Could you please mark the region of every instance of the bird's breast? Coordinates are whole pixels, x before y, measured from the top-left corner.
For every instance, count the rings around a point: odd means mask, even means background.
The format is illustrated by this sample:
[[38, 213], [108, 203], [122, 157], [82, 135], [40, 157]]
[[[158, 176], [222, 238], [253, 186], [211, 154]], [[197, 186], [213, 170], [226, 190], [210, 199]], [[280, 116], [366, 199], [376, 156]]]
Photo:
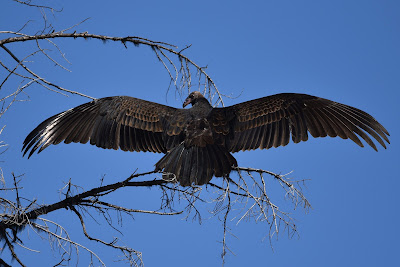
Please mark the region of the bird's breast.
[[188, 146], [195, 146], [204, 147], [208, 144], [213, 144], [214, 142], [213, 136], [210, 125], [207, 119], [205, 118], [200, 118], [198, 119], [194, 119], [188, 122], [187, 126], [185, 130], [186, 137], [185, 138], [185, 144]]

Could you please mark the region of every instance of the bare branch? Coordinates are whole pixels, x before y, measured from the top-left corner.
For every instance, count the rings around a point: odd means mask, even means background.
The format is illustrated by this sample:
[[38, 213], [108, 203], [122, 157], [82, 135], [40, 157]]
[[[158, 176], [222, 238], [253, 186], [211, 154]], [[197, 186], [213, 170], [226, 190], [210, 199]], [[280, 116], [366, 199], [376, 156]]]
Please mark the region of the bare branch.
[[44, 9], [48, 9], [52, 11], [52, 12], [56, 11], [54, 12], [61, 12], [62, 10], [63, 9], [59, 10], [55, 10], [54, 8], [47, 6], [39, 5], [35, 4], [31, 4], [31, 0], [21, 1], [23, 0], [13, 0], [13, 1], [27, 6], [40, 8]]
[[[92, 100], [97, 99], [87, 95], [77, 92], [66, 89], [59, 86], [46, 80], [35, 73], [28, 68], [8, 49], [4, 46], [5, 45], [0, 44], [0, 47], [4, 49], [13, 59], [17, 62], [28, 72], [39, 80], [43, 82], [52, 87], [54, 87], [59, 90], [67, 92], [72, 94], [76, 94], [87, 98], [94, 99]], [[1, 40], [0, 42], [1, 44]]]
[[[1, 40], [0, 41], [0, 46], [18, 62], [20, 62], [14, 54], [3, 45], [5, 44], [19, 42], [24, 42], [32, 40], [38, 41], [39, 40], [45, 40], [61, 38], [73, 38], [96, 39], [104, 41], [109, 41], [120, 42], [124, 45], [127, 43], [131, 43], [137, 46], [141, 44], [151, 47], [155, 53], [157, 57], [163, 64], [170, 76], [171, 80], [175, 83], [177, 79], [177, 74], [173, 76], [157, 51], [160, 51], [170, 64], [172, 62], [169, 57], [166, 56], [165, 51], [178, 57], [181, 63], [180, 73], [183, 75], [182, 84], [183, 87], [187, 87], [189, 92], [191, 85], [191, 73], [189, 69], [189, 65], [193, 66], [199, 73], [205, 77], [205, 84], [207, 84], [209, 98], [211, 101], [215, 93], [218, 97], [215, 105], [221, 104], [224, 106], [222, 95], [219, 91], [216, 85], [209, 75], [205, 72], [205, 68], [202, 68], [197, 64], [182, 53], [185, 49], [178, 51], [172, 49], [176, 46], [162, 42], [157, 42], [147, 39], [133, 36], [121, 37], [114, 37], [94, 34], [90, 34], [86, 32], [80, 33], [72, 32], [74, 33], [66, 33], [66, 30], [33, 36], [10, 31], [2, 31], [1, 33], [9, 33], [21, 36], [17, 37], [13, 37]], [[90, 97], [61, 87], [45, 80], [34, 73], [31, 70], [27, 69], [25, 65], [21, 65], [32, 75], [39, 79], [48, 85], [62, 91], [90, 98]], [[174, 69], [177, 70], [177, 69], [174, 65]]]
[[[117, 249], [121, 251], [127, 256], [127, 260], [132, 264], [129, 265], [134, 266], [139, 266], [143, 264], [142, 260], [142, 256], [141, 252], [139, 252], [128, 247], [123, 247], [115, 244], [118, 242], [118, 238], [114, 238], [112, 242], [106, 242], [100, 239], [90, 236], [87, 231], [86, 228], [82, 215], [77, 211], [75, 207], [72, 206], [71, 208], [74, 213], [76, 214], [80, 221], [84, 235], [90, 240], [95, 241], [107, 246]], [[134, 254], [137, 258], [136, 260], [133, 256]]]

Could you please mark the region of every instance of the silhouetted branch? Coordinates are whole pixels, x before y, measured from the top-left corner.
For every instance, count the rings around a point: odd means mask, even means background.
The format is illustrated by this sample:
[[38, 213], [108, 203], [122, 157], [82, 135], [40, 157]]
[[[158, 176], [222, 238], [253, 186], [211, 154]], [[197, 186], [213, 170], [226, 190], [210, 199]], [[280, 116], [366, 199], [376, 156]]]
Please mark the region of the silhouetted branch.
[[[179, 89], [182, 94], [182, 88], [186, 88], [189, 92], [191, 89], [191, 75], [190, 66], [193, 66], [197, 71], [200, 80], [202, 76], [205, 78], [203, 93], [207, 93], [211, 101], [216, 94], [217, 98], [215, 105], [221, 104], [224, 105], [223, 98], [216, 85], [209, 75], [205, 72], [205, 68], [201, 67], [182, 53], [185, 49], [179, 51], [175, 50], [176, 46], [168, 43], [155, 41], [140, 37], [135, 36], [117, 37], [93, 34], [86, 32], [79, 33], [75, 32], [71, 33], [66, 33], [69, 28], [61, 31], [37, 35], [29, 35], [11, 31], [0, 31], [0, 34], [7, 34], [16, 35], [16, 37], [12, 37], [0, 40], [0, 47], [4, 50], [30, 74], [36, 79], [51, 88], [92, 99], [94, 98], [75, 91], [69, 90], [44, 79], [24, 65], [5, 45], [8, 44], [31, 41], [35, 41], [39, 49], [44, 55], [58, 66], [68, 70], [60, 64], [44, 51], [39, 44], [38, 40], [45, 40], [56, 46], [62, 55], [61, 51], [51, 39], [67, 38], [76, 39], [96, 39], [104, 42], [108, 41], [119, 42], [127, 48], [126, 44], [130, 43], [136, 46], [143, 45], [151, 47], [155, 54], [169, 74], [171, 80], [176, 86], [180, 72], [181, 74], [181, 85]], [[174, 62], [166, 53], [177, 56], [180, 63], [179, 72]], [[170, 64], [174, 70], [174, 75], [168, 67]]]
[[[13, 202], [0, 196], [0, 205], [1, 209], [0, 218], [0, 241], [4, 241], [13, 256], [23, 267], [23, 264], [15, 253], [13, 243], [19, 240], [18, 233], [27, 226], [45, 233], [49, 235], [49, 240], [54, 238], [60, 247], [65, 248], [64, 242], [73, 246], [82, 247], [87, 251], [103, 265], [101, 258], [88, 248], [71, 240], [65, 229], [60, 225], [40, 217], [51, 212], [62, 209], [70, 209], [77, 215], [82, 225], [83, 231], [87, 238], [101, 243], [107, 246], [120, 250], [135, 267], [141, 265], [141, 253], [128, 247], [119, 246], [115, 243], [119, 240], [115, 239], [111, 242], [106, 242], [100, 239], [94, 238], [87, 233], [85, 224], [81, 215], [78, 211], [78, 207], [92, 208], [104, 213], [109, 209], [116, 211], [124, 212], [129, 214], [134, 213], [142, 213], [158, 215], [177, 215], [183, 212], [164, 212], [132, 209], [105, 202], [98, 199], [101, 197], [111, 193], [122, 187], [143, 187], [160, 186], [168, 183], [163, 180], [141, 181], [130, 181], [135, 178], [155, 173], [155, 171], [137, 174], [133, 174], [127, 178], [120, 182], [102, 186], [71, 196], [71, 186], [70, 181], [66, 187], [65, 199], [50, 205], [43, 205], [39, 206], [33, 201], [25, 208], [21, 203], [21, 197], [18, 189], [19, 177], [14, 175], [14, 189], [17, 201]], [[52, 230], [48, 223], [56, 226], [55, 230]], [[44, 225], [38, 224], [37, 220], [45, 223]], [[59, 233], [58, 229], [63, 229]], [[18, 245], [22, 246], [19, 242]]]
[[32, 4], [32, 1], [30, 0], [24, 0], [26, 1], [18, 0], [13, 0], [13, 1], [27, 6], [40, 8], [44, 9], [48, 9], [52, 12], [60, 12], [63, 10], [61, 9], [62, 10], [57, 10], [49, 6], [40, 5], [36, 4]]
[[[104, 214], [109, 210], [130, 214], [135, 213], [144, 213], [158, 215], [181, 215], [183, 211], [173, 211], [172, 207], [177, 200], [186, 202], [185, 215], [187, 219], [193, 209], [194, 213], [193, 217], [201, 221], [201, 212], [196, 206], [197, 200], [207, 202], [199, 196], [203, 187], [192, 187], [182, 188], [177, 184], [162, 180], [140, 181], [130, 181], [135, 178], [156, 173], [154, 171], [143, 173], [133, 174], [120, 182], [102, 186], [71, 196], [71, 185], [70, 181], [64, 188], [66, 188], [65, 199], [53, 204], [31, 208], [37, 204], [31, 202], [29, 207], [22, 207], [20, 201], [13, 202], [0, 197], [0, 203], [4, 211], [1, 215], [0, 230], [0, 238], [11, 244], [9, 230], [12, 234], [12, 240], [18, 240], [18, 232], [28, 225], [47, 233], [56, 239], [67, 241], [74, 246], [78, 245], [67, 237], [53, 231], [47, 226], [40, 226], [35, 220], [45, 221], [41, 216], [60, 209], [71, 209], [78, 217], [82, 225], [83, 232], [88, 239], [99, 242], [107, 246], [120, 250], [134, 266], [139, 266], [141, 261], [141, 253], [126, 246], [117, 246], [118, 237], [109, 242], [89, 236], [83, 218], [78, 210], [79, 207], [86, 207], [85, 212], [90, 212], [86, 209], [94, 209]], [[217, 203], [212, 214], [217, 215], [224, 211], [223, 222], [222, 258], [224, 263], [226, 253], [229, 249], [227, 245], [227, 235], [229, 231], [228, 220], [232, 207], [243, 207], [234, 213], [238, 223], [245, 218], [253, 218], [257, 221], [266, 222], [269, 226], [269, 238], [278, 233], [281, 223], [285, 226], [291, 234], [297, 233], [297, 229], [290, 214], [279, 209], [277, 205], [273, 204], [267, 194], [263, 174], [269, 174], [279, 181], [282, 186], [290, 188], [287, 194], [299, 195], [294, 206], [298, 206], [298, 202], [303, 201], [306, 209], [311, 207], [300, 190], [295, 186], [297, 182], [292, 183], [283, 175], [279, 175], [265, 170], [237, 167], [238, 171], [246, 172], [250, 180], [239, 173], [240, 180], [237, 182], [229, 178], [224, 179], [225, 183], [221, 186], [214, 183], [208, 183], [211, 188], [217, 188], [217, 196], [210, 201]], [[98, 199], [126, 186], [132, 187], [146, 187], [159, 186], [162, 190], [164, 197], [160, 208], [170, 210], [173, 212], [161, 212], [127, 208]], [[253, 177], [253, 173], [260, 174], [261, 181]], [[17, 177], [15, 176], [14, 188], [18, 187]], [[17, 199], [21, 198], [17, 190]], [[11, 251], [14, 247], [7, 245]], [[85, 248], [91, 254], [91, 249]], [[57, 230], [62, 226], [57, 225]], [[99, 256], [93, 255], [94, 259]]]

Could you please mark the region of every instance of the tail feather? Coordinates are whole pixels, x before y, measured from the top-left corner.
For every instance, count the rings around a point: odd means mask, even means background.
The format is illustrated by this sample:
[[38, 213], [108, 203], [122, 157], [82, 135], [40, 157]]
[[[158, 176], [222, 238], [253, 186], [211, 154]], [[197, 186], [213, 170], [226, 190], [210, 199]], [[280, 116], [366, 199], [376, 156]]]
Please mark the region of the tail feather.
[[215, 165], [217, 164], [215, 159], [214, 158], [214, 154], [211, 150], [211, 148], [207, 146], [206, 149], [207, 149], [206, 153], [208, 157], [207, 158], [209, 165], [208, 164], [209, 168], [207, 170], [207, 175], [213, 175], [217, 176], [216, 172], [215, 171]]
[[[205, 166], [204, 150], [200, 148], [198, 148], [197, 159], [197, 164], [200, 166]], [[197, 178], [198, 176], [199, 178], [198, 182], [204, 184], [204, 179], [201, 179], [206, 176], [206, 172], [207, 168], [198, 168]]]
[[231, 161], [232, 155], [229, 153], [225, 153], [221, 154], [221, 157], [219, 157], [221, 161], [222, 173], [230, 173], [232, 165], [231, 166]]
[[223, 173], [220, 167], [221, 165], [220, 161], [213, 148], [213, 146], [209, 146], [208, 149], [208, 153], [210, 157], [210, 159], [213, 163], [213, 168], [212, 170], [214, 174], [216, 177], [220, 177], [224, 175], [221, 174]]
[[162, 170], [168, 173], [172, 173], [173, 175], [164, 174], [162, 179], [170, 179], [175, 176], [177, 181], [183, 186], [189, 186], [193, 184], [198, 185], [202, 185], [207, 183], [211, 180], [213, 176], [220, 177], [229, 175], [232, 169], [232, 166], [237, 166], [237, 163], [235, 159], [223, 146], [213, 145], [207, 145], [204, 147], [192, 146], [187, 148], [183, 143], [174, 148], [156, 163], [156, 170]]

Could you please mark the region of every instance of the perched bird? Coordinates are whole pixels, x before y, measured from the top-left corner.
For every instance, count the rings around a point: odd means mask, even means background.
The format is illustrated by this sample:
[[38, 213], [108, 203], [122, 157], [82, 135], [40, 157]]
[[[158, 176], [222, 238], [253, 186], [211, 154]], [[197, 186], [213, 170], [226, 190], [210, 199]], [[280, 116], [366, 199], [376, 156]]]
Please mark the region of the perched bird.
[[378, 150], [368, 134], [386, 149], [385, 141], [389, 144], [388, 131], [370, 115], [356, 108], [325, 99], [305, 94], [287, 93], [278, 94], [257, 99], [222, 108], [213, 108], [205, 97], [198, 91], [189, 94], [183, 104], [183, 108], [191, 103], [192, 107], [188, 109], [179, 109], [127, 96], [117, 96], [98, 99], [60, 113], [49, 118], [36, 127], [25, 139], [23, 146], [24, 155], [30, 150], [28, 159], [37, 149], [39, 153], [51, 144], [58, 144], [63, 141], [68, 144], [72, 142], [88, 143], [107, 149], [121, 149], [125, 151], [148, 151], [166, 154], [155, 165], [156, 169], [166, 173], [163, 177], [174, 177], [183, 186], [206, 184], [214, 177], [228, 176], [238, 161], [230, 154], [242, 150], [265, 149], [287, 145], [291, 138], [295, 144], [308, 139], [308, 132], [314, 137], [338, 136], [344, 139], [350, 139], [363, 148], [360, 137], [375, 150]]

